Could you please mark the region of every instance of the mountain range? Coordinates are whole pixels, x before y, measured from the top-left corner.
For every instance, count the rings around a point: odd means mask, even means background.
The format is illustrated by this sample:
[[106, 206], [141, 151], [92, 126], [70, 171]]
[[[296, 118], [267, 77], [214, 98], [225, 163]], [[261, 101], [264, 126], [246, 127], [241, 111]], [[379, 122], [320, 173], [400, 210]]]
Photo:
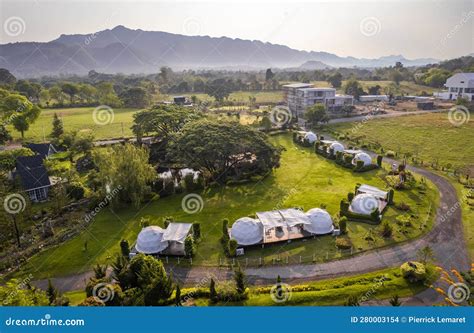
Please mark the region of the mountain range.
[[156, 73], [161, 66], [169, 66], [174, 70], [197, 69], [258, 70], [268, 68], [281, 68], [318, 69], [328, 67], [363, 67], [367, 68], [391, 66], [400, 61], [406, 66], [417, 66], [440, 62], [436, 59], [427, 58], [408, 60], [400, 54], [372, 59], [349, 57], [341, 57], [327, 52], [303, 51], [290, 48], [286, 46], [253, 40], [234, 39], [226, 37], [190, 36], [157, 31], [132, 30], [121, 25], [117, 27], [89, 34], [62, 35], [58, 38], [49, 42], [19, 42], [0, 45], [0, 67], [6, 68], [19, 77], [37, 77], [43, 75], [76, 74], [85, 74], [92, 70], [105, 73]]

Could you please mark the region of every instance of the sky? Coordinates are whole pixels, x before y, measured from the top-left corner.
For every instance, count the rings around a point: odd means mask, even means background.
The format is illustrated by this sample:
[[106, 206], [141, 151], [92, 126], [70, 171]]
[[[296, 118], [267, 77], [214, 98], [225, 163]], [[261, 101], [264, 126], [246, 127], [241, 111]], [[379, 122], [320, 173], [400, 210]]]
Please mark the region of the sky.
[[56, 39], [60, 34], [88, 34], [121, 25], [135, 29], [161, 31], [189, 35], [208, 35], [214, 37], [223, 36], [282, 44], [300, 50], [324, 51], [343, 56], [352, 56], [360, 58], [372, 58], [401, 54], [410, 59], [425, 58], [447, 59], [474, 53], [474, 0], [393, 0], [363, 1], [353, 0], [337, 1], [267, 1], [263, 0], [219, 1], [139, 1], [124, 0], [120, 1], [104, 0], [96, 1], [60, 0], [0, 0], [0, 14], [2, 27], [0, 44], [22, 41], [37, 41], [44, 42]]

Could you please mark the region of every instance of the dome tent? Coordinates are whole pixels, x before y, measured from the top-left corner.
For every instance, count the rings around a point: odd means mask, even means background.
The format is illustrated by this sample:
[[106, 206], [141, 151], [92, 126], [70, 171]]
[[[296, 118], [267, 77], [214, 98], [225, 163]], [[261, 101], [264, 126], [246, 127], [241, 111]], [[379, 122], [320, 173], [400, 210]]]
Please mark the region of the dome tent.
[[304, 139], [308, 141], [309, 143], [313, 144], [317, 139], [317, 135], [314, 133], [310, 131], [311, 132], [306, 132], [305, 136], [304, 134]]
[[311, 223], [303, 226], [304, 230], [313, 234], [326, 234], [331, 233], [334, 229], [333, 222], [331, 217], [329, 213], [325, 210], [318, 208], [314, 208], [307, 211], [306, 214]]
[[137, 241], [135, 247], [138, 252], [148, 254], [154, 254], [159, 253], [166, 249], [168, 245], [168, 241], [163, 241], [163, 237], [164, 231], [163, 229], [157, 226], [150, 226], [142, 229], [137, 237]]
[[247, 217], [243, 217], [235, 221], [232, 226], [231, 231], [231, 238], [236, 240], [239, 245], [251, 245], [259, 243], [263, 238], [263, 226], [261, 222], [255, 219]]
[[366, 215], [370, 215], [375, 209], [379, 209], [380, 204], [379, 201], [374, 195], [370, 194], [362, 193], [364, 194], [359, 194], [354, 197], [350, 205], [349, 210], [352, 212], [359, 214]]
[[353, 159], [352, 162], [353, 165], [357, 165], [358, 160], [359, 161], [362, 161], [364, 166], [368, 166], [372, 164], [372, 158], [366, 153], [363, 152], [356, 154]]
[[341, 143], [337, 142], [333, 142], [328, 148], [327, 152], [329, 153], [332, 148], [335, 155], [338, 152], [342, 152], [346, 149], [344, 147]]

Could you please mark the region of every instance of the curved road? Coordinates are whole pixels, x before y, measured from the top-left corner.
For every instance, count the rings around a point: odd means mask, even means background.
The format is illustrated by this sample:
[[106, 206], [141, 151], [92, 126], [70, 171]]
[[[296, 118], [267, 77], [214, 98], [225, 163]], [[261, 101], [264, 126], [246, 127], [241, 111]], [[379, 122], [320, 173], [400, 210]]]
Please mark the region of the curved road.
[[[436, 215], [434, 226], [427, 234], [415, 240], [386, 248], [372, 250], [346, 259], [337, 260], [319, 264], [301, 264], [281, 266], [272, 266], [257, 268], [245, 268], [250, 284], [266, 284], [273, 283], [278, 274], [286, 282], [297, 282], [353, 275], [396, 266], [410, 260], [416, 260], [418, 250], [428, 245], [432, 248], [436, 263], [447, 270], [456, 269], [460, 271], [468, 271], [471, 266], [463, 231], [461, 212], [455, 188], [443, 177], [424, 169], [408, 166], [409, 170], [417, 173], [432, 181], [438, 188], [440, 195], [440, 202]], [[233, 272], [227, 268], [209, 267], [199, 267], [185, 268], [177, 267], [167, 267], [181, 283], [188, 285], [198, 285], [207, 286], [211, 276], [218, 281], [228, 280], [233, 278]], [[72, 276], [59, 277], [52, 280], [61, 292], [82, 289], [93, 272], [88, 272]], [[429, 289], [413, 297], [406, 299], [405, 304], [429, 305], [439, 301], [441, 296], [431, 289]], [[47, 287], [47, 279], [34, 282], [38, 286], [42, 288]], [[392, 163], [396, 161], [385, 158], [385, 162]]]

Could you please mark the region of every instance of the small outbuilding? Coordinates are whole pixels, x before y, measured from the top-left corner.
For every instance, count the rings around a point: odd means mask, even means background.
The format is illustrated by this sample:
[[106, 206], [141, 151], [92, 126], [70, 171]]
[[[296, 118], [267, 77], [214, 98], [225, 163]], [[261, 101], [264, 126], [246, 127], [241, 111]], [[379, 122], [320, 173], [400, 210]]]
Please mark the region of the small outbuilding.
[[192, 231], [192, 223], [175, 223], [173, 222], [168, 225], [164, 232], [162, 239], [168, 244], [167, 248], [163, 252], [163, 254], [176, 255], [185, 255], [185, 241], [188, 235], [190, 235]]

